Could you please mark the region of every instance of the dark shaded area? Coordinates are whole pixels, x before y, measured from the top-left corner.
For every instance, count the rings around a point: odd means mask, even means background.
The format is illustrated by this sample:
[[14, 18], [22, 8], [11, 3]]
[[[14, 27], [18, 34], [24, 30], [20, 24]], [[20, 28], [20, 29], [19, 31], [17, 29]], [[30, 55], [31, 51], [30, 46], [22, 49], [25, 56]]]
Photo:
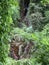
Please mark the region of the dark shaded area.
[[30, 1], [31, 0], [24, 0], [24, 8], [25, 12], [24, 10], [24, 16], [26, 16], [28, 9]]
[[22, 19], [24, 19], [25, 15], [26, 16], [28, 9], [30, 1], [31, 0], [22, 0], [24, 1], [20, 1], [20, 14]]
[[42, 0], [33, 0], [34, 3], [38, 3]]
[[30, 0], [24, 0], [24, 6], [25, 8], [29, 6]]

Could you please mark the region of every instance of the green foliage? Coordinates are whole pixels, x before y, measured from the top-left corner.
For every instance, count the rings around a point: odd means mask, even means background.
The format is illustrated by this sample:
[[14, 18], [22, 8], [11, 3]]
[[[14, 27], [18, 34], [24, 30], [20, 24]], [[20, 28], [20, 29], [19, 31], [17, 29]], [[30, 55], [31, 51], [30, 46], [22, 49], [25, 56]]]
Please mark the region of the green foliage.
[[[11, 32], [11, 25], [14, 21], [15, 26], [19, 25], [18, 24], [18, 18], [20, 18], [19, 8], [19, 4], [18, 1], [14, 0], [1, 0], [0, 3], [0, 65], [49, 65], [49, 9], [44, 8], [48, 6], [47, 5], [49, 2], [49, 0], [41, 0], [36, 3], [35, 0], [34, 0], [34, 4], [33, 2], [31, 3], [30, 4], [30, 5], [27, 17], [29, 18], [27, 19], [31, 22], [32, 26], [30, 29], [30, 27], [26, 28], [25, 27], [21, 29], [19, 28], [14, 28]], [[33, 49], [31, 49], [31, 55], [30, 59], [24, 59], [16, 61], [8, 57], [8, 46], [9, 48], [8, 43], [8, 39], [10, 42], [11, 37], [12, 39], [14, 37], [18, 37], [24, 39], [25, 41], [29, 41], [32, 40], [35, 45], [35, 48]], [[32, 34], [32, 27], [33, 29], [33, 30], [34, 32]], [[35, 31], [34, 30], [38, 30], [42, 32]], [[9, 39], [9, 34], [11, 34], [11, 36]], [[35, 49], [35, 52], [32, 51]], [[45, 14], [42, 13], [43, 11], [44, 13]]]
[[[7, 58], [6, 57], [6, 64], [4, 65], [10, 65], [8, 64], [12, 65], [10, 64], [17, 65], [49, 65], [49, 24], [47, 24], [44, 28], [42, 32], [37, 32], [37, 31], [33, 33], [28, 33], [23, 30], [24, 29], [14, 28], [16, 29], [12, 30], [11, 34], [13, 38], [14, 37], [18, 36], [20, 38], [21, 36], [22, 39], [26, 39], [27, 41], [32, 40], [35, 44], [35, 48], [33, 50], [32, 48], [31, 55], [30, 59], [26, 59], [26, 62], [24, 59], [16, 61], [9, 58]], [[35, 52], [32, 51], [35, 49]], [[7, 59], [11, 59], [9, 60], [7, 60]], [[24, 60], [23, 62], [21, 61]], [[46, 60], [46, 61], [45, 62], [45, 60]]]
[[41, 65], [49, 65], [49, 24], [47, 24], [44, 28], [42, 32], [40, 32], [39, 37], [39, 41], [36, 42], [38, 42], [37, 46], [37, 50], [33, 53], [33, 57], [34, 57], [38, 60], [36, 61], [43, 64]]
[[[17, 28], [12, 31], [15, 35], [15, 36], [19, 36], [20, 38], [20, 36], [24, 39], [29, 40], [27, 41], [31, 40], [35, 43], [35, 47], [36, 48], [32, 49], [31, 56], [32, 59], [36, 59], [37, 60], [33, 63], [37, 62], [37, 63], [41, 63], [41, 65], [49, 65], [49, 24], [47, 24], [43, 29], [43, 31], [41, 32], [37, 32], [37, 31], [33, 33], [28, 33], [21, 29]], [[33, 62], [33, 60], [30, 60], [29, 63], [32, 61]], [[34, 53], [33, 50], [35, 49], [36, 49]], [[18, 31], [15, 31], [16, 30]], [[46, 60], [46, 61], [45, 62], [45, 60]], [[27, 60], [27, 62], [28, 62], [28, 61]], [[36, 64], [35, 63], [35, 65], [36, 65]], [[38, 65], [39, 64], [37, 64], [37, 65]]]
[[41, 0], [41, 2], [45, 7], [48, 3], [49, 5], [49, 0]]
[[[11, 29], [12, 20], [11, 16], [10, 12], [9, 14], [11, 2], [12, 0], [1, 0], [0, 3], [0, 61], [1, 65], [2, 65], [2, 64], [5, 60], [5, 59], [8, 55], [8, 35]], [[14, 2], [15, 1], [13, 1], [13, 2]]]
[[18, 10], [15, 8], [14, 13], [12, 15], [13, 22], [14, 26], [18, 27], [16, 26], [18, 26], [18, 20], [20, 19], [20, 15]]
[[38, 39], [35, 33], [28, 33], [26, 32], [22, 29], [18, 28], [14, 28], [11, 32], [11, 34], [12, 38], [17, 37], [15, 36], [22, 37], [24, 39], [29, 40], [27, 41], [32, 40], [38, 40]]
[[[48, 5], [46, 4], [46, 6], [44, 6], [42, 3], [39, 2], [37, 3], [37, 2], [32, 2], [30, 3], [29, 10], [28, 10], [27, 18], [28, 18], [29, 22], [32, 24], [32, 28], [33, 28], [33, 30], [38, 30], [38, 31], [41, 31], [43, 28], [49, 22], [49, 18], [48, 17], [49, 17], [49, 8]], [[37, 0], [33, 0], [33, 1], [37, 1]], [[43, 1], [43, 0], [40, 1]], [[47, 0], [46, 0], [47, 1]], [[45, 1], [44, 2], [45, 2]]]
[[19, 11], [20, 9], [18, 1], [14, 2], [17, 4], [15, 5], [11, 5], [11, 9], [12, 13], [11, 14], [14, 26], [16, 26], [17, 28], [18, 24], [18, 20], [20, 19], [20, 12]]
[[[5, 65], [41, 65], [41, 63], [36, 62], [36, 61], [35, 57], [34, 59], [23, 59], [16, 61], [10, 58], [6, 58], [6, 62]], [[8, 59], [10, 60], [7, 60]]]

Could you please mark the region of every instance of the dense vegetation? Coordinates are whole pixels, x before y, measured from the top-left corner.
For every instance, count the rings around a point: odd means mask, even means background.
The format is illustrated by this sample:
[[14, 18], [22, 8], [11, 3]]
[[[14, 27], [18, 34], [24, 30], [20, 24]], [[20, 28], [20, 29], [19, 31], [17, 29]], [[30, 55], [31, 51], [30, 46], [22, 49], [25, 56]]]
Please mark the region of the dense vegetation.
[[[24, 6], [21, 6], [20, 7], [21, 2], [20, 1], [22, 0], [17, 1], [19, 0], [1, 0], [0, 3], [0, 65], [49, 65], [49, 0], [30, 0], [30, 1], [29, 5], [27, 9], [27, 14], [26, 12], [24, 17], [23, 13], [24, 14], [22, 11], [21, 13], [21, 10], [24, 11], [25, 12], [23, 8], [22, 9], [20, 8]], [[21, 60], [16, 60], [8, 56], [8, 55], [10, 52], [9, 53], [10, 46], [9, 42], [10, 43], [14, 37], [15, 40], [17, 37], [23, 39], [25, 43], [31, 42], [30, 41], [30, 40], [32, 41], [34, 45], [33, 44], [31, 50], [30, 54], [30, 58], [29, 59], [27, 58], [23, 59], [25, 58], [19, 59]], [[21, 14], [22, 12], [23, 17], [21, 17], [21, 16]], [[23, 5], [23, 3], [21, 4]]]

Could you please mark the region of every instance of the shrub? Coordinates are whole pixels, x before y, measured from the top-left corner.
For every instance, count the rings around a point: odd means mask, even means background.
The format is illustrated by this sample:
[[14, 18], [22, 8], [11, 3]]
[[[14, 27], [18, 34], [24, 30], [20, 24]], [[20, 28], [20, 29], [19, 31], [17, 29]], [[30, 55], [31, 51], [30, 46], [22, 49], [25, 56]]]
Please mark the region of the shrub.
[[48, 34], [49, 30], [49, 24], [47, 24], [44, 28], [42, 32], [40, 32], [39, 39], [37, 46], [37, 50], [33, 53], [33, 56], [38, 60], [36, 61], [43, 64], [41, 65], [49, 65], [49, 32]]
[[8, 36], [11, 29], [12, 20], [10, 12], [10, 7], [13, 1], [11, 0], [1, 0], [0, 3], [0, 64], [2, 65], [3, 63], [4, 61], [5, 63], [5, 59], [8, 55]]
[[[28, 13], [27, 13], [27, 18], [31, 24], [31, 23], [32, 27], [34, 30], [42, 31], [44, 26], [45, 26], [48, 22], [49, 21], [49, 18], [48, 18], [49, 17], [49, 9], [48, 6], [45, 4], [46, 6], [44, 6], [45, 5], [39, 2], [39, 3], [35, 2], [34, 3], [32, 2], [31, 2], [28, 10]], [[46, 2], [47, 4], [48, 2]], [[34, 1], [34, 0], [33, 0]], [[36, 1], [36, 0], [35, 1]], [[39, 1], [39, 0], [38, 0]], [[42, 1], [42, 0], [41, 1]], [[45, 1], [44, 1], [45, 2]]]

